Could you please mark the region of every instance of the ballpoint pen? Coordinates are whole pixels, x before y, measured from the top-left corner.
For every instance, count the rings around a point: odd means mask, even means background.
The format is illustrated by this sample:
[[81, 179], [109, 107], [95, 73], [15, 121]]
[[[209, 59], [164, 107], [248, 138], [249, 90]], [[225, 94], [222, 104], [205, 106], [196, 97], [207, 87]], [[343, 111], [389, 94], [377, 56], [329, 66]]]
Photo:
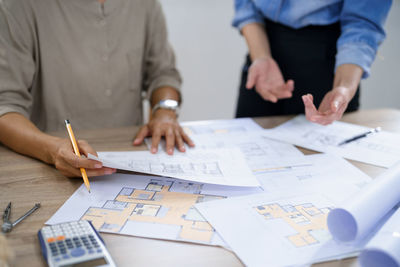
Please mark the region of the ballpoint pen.
[[353, 137], [343, 141], [342, 142], [337, 145], [340, 146], [341, 146], [357, 140], [368, 136], [369, 135], [381, 131], [381, 127], [377, 127], [359, 135], [357, 135]]
[[[66, 127], [72, 144], [75, 154], [80, 157], [80, 152], [71, 126], [69, 120], [65, 120]], [[84, 183], [86, 187], [90, 194], [90, 186], [87, 174], [85, 169], [84, 168], [80, 168], [80, 169]]]

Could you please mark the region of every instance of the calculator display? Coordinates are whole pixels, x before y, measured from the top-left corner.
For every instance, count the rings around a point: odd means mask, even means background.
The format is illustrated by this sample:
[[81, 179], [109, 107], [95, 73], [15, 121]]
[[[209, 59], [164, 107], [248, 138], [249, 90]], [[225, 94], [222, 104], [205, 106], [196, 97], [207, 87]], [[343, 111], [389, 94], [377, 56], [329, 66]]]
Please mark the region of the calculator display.
[[106, 265], [107, 264], [107, 260], [106, 262], [105, 258], [97, 258], [99, 259], [95, 259], [83, 262], [75, 263], [76, 264], [63, 265], [60, 267], [93, 267], [97, 266]]

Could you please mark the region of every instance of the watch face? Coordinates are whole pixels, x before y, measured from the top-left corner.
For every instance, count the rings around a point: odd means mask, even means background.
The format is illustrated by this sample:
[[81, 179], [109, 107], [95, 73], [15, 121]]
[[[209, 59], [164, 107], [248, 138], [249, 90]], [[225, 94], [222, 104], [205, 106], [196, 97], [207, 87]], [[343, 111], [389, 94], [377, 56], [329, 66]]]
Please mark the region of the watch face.
[[170, 108], [177, 108], [178, 106], [178, 102], [174, 100], [171, 100], [167, 99], [169, 100], [164, 100], [162, 104], [164, 106]]

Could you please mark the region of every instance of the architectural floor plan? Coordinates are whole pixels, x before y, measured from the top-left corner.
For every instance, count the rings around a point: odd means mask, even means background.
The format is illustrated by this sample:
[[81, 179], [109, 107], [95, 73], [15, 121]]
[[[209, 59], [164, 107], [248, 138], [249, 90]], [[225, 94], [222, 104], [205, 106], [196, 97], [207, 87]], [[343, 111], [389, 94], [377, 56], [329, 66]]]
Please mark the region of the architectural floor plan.
[[104, 166], [124, 170], [181, 179], [195, 182], [234, 186], [259, 186], [259, 184], [249, 167], [242, 153], [239, 148], [233, 147], [231, 148], [191, 150], [184, 153], [178, 152], [171, 156], [163, 152], [153, 154], [148, 151], [107, 152], [99, 152], [97, 158], [89, 153], [89, 158], [101, 161]]
[[202, 185], [198, 184], [185, 183], [169, 180], [164, 180], [152, 179], [143, 190], [130, 187], [123, 187], [115, 198], [106, 201], [102, 207], [89, 207], [81, 219], [91, 221], [95, 228], [102, 232], [123, 233], [129, 233], [142, 226], [143, 223], [152, 224], [154, 228], [169, 229], [164, 235], [165, 238], [170, 239], [211, 244], [213, 242], [215, 231], [211, 226], [197, 211], [193, 205], [201, 202], [224, 198], [220, 196], [206, 195], [201, 194]]
[[302, 247], [309, 246], [325, 242], [331, 238], [327, 227], [326, 220], [327, 214], [333, 207], [318, 208], [311, 203], [298, 204], [294, 205], [288, 204], [282, 206], [278, 203], [274, 203], [272, 204], [260, 205], [253, 208], [266, 220], [282, 220], [296, 233], [289, 233], [285, 238], [296, 247]]
[[51, 225], [59, 223], [80, 220], [90, 220], [95, 228], [101, 232], [152, 238], [198, 243], [210, 245], [226, 246], [224, 242], [219, 235], [194, 207], [195, 204], [235, 196], [242, 196], [261, 192], [261, 188], [245, 187], [235, 187], [187, 182], [170, 178], [150, 176], [121, 174], [114, 174], [110, 176], [91, 178], [91, 193], [89, 193], [83, 184], [46, 223]]

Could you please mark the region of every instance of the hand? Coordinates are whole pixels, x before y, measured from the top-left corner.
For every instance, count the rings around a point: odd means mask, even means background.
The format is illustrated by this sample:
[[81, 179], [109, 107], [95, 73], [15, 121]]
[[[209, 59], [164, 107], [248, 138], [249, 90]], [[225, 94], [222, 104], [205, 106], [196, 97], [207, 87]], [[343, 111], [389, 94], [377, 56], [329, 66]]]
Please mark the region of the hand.
[[[51, 153], [52, 157], [52, 161], [56, 168], [64, 175], [68, 177], [81, 177], [81, 173], [80, 168], [85, 168], [88, 176], [97, 176], [108, 175], [116, 172], [116, 170], [111, 168], [103, 167], [101, 162], [77, 156], [74, 152], [70, 139], [59, 139], [54, 145], [53, 153]], [[78, 140], [77, 142], [81, 154], [85, 155], [87, 157], [89, 153], [97, 156], [96, 152], [87, 142], [82, 140]]]
[[317, 111], [313, 101], [313, 97], [311, 94], [303, 95], [302, 97], [305, 107], [305, 115], [308, 120], [319, 124], [326, 125], [330, 124], [336, 120], [339, 120], [342, 116], [348, 105], [348, 104], [354, 95], [355, 91], [343, 86], [339, 86], [328, 92], [324, 97]]
[[156, 153], [162, 136], [165, 136], [166, 142], [166, 151], [169, 155], [173, 155], [174, 146], [176, 146], [181, 152], [185, 152], [184, 142], [186, 142], [190, 147], [194, 147], [194, 143], [192, 141], [179, 125], [176, 118], [175, 112], [171, 110], [162, 109], [158, 109], [154, 114], [148, 124], [143, 126], [139, 131], [134, 140], [133, 145], [139, 145], [143, 142], [145, 137], [152, 136], [151, 153]]
[[275, 103], [280, 99], [288, 98], [292, 97], [292, 93], [294, 89], [294, 80], [288, 80], [285, 84], [283, 77], [279, 68], [275, 60], [270, 57], [266, 57], [264, 58], [260, 58], [255, 60], [250, 67], [247, 79], [246, 88], [249, 89], [253, 88], [255, 86], [257, 91], [261, 96], [264, 100], [268, 100]]

